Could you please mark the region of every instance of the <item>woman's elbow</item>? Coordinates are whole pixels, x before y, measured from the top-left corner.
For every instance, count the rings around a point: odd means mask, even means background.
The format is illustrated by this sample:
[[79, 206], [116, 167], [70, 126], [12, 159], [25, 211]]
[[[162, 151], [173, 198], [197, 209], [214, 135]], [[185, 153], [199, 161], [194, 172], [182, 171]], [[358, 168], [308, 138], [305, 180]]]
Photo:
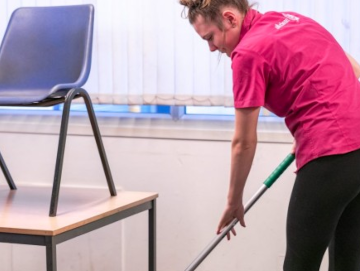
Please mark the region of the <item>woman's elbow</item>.
[[358, 79], [360, 79], [360, 65], [359, 67], [357, 67], [356, 71], [355, 69], [355, 74]]
[[257, 139], [256, 138], [244, 140], [233, 139], [232, 144], [232, 149], [234, 153], [240, 153], [248, 151], [254, 151], [256, 148], [257, 143]]

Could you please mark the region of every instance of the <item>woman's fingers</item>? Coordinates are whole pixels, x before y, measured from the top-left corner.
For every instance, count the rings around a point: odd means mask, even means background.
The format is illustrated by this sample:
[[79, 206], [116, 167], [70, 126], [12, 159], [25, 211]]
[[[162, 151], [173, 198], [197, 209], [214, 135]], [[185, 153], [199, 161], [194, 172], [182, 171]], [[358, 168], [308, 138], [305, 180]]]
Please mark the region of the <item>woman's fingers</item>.
[[236, 232], [234, 228], [232, 228], [231, 231], [232, 232], [234, 236], [236, 236]]
[[225, 212], [222, 217], [219, 223], [217, 230], [217, 234], [221, 233], [222, 229], [226, 227], [231, 221], [231, 219], [229, 215]]
[[222, 221], [221, 220], [217, 228], [217, 234], [220, 234], [223, 227]]
[[[227, 240], [230, 240], [231, 238], [231, 236], [230, 232], [235, 236], [237, 235], [236, 231], [233, 227], [226, 235], [227, 236]], [[229, 224], [225, 225], [222, 227], [218, 229], [217, 234], [220, 234], [224, 228], [225, 228], [231, 223], [227, 223]]]
[[[231, 239], [231, 235], [229, 231], [227, 234], [227, 240], [230, 240]], [[236, 236], [236, 232], [234, 228], [233, 229], [232, 227], [231, 232], [234, 236]]]
[[240, 225], [244, 227], [246, 227], [244, 216], [241, 216], [239, 220]]
[[[217, 234], [220, 234], [237, 216], [237, 218], [242, 226], [245, 227], [246, 227], [244, 217], [244, 208], [241, 206], [242, 207], [237, 210], [225, 209], [225, 210], [220, 220], [219, 224], [217, 228]], [[226, 235], [228, 240], [232, 239], [231, 238], [231, 233], [235, 236], [236, 236], [236, 232], [234, 228], [232, 228]]]

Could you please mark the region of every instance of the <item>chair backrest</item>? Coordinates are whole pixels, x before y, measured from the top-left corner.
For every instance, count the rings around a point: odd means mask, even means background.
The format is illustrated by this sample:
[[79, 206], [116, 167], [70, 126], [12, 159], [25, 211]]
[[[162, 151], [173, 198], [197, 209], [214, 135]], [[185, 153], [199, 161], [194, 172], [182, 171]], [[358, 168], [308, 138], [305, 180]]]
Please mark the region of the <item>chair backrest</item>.
[[44, 92], [42, 96], [50, 95], [60, 90], [81, 87], [87, 80], [90, 71], [91, 61], [93, 28], [94, 16], [94, 7], [91, 5], [76, 5], [72, 6], [42, 7], [23, 7], [14, 11], [11, 17], [0, 48], [0, 90], [9, 88], [25, 90], [30, 89]]

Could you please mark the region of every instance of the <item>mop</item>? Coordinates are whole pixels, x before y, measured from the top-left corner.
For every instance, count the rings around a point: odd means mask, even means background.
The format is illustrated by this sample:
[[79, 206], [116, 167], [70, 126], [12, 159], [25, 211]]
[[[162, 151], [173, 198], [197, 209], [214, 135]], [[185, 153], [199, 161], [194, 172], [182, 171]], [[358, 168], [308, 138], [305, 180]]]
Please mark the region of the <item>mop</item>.
[[[271, 174], [264, 182], [262, 186], [259, 189], [246, 204], [244, 208], [244, 213], [246, 213], [257, 201], [265, 192], [265, 191], [271, 187], [274, 183], [295, 159], [295, 154], [289, 154]], [[240, 221], [236, 218], [226, 227], [225, 227], [221, 233], [209, 243], [209, 244], [199, 255], [184, 271], [192, 271], [196, 269], [201, 263], [211, 252], [221, 241], [234, 226]]]

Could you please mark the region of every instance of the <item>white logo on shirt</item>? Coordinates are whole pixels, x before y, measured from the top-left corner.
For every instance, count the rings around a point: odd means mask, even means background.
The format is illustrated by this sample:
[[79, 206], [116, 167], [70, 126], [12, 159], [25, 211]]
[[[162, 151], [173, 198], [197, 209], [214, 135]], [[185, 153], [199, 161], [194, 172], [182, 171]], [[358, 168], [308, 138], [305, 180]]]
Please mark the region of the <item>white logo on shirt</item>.
[[299, 22], [300, 18], [299, 18], [295, 16], [290, 14], [282, 13], [282, 15], [286, 18], [283, 21], [277, 24], [275, 24], [275, 28], [279, 30], [280, 29], [291, 21], [294, 21]]

